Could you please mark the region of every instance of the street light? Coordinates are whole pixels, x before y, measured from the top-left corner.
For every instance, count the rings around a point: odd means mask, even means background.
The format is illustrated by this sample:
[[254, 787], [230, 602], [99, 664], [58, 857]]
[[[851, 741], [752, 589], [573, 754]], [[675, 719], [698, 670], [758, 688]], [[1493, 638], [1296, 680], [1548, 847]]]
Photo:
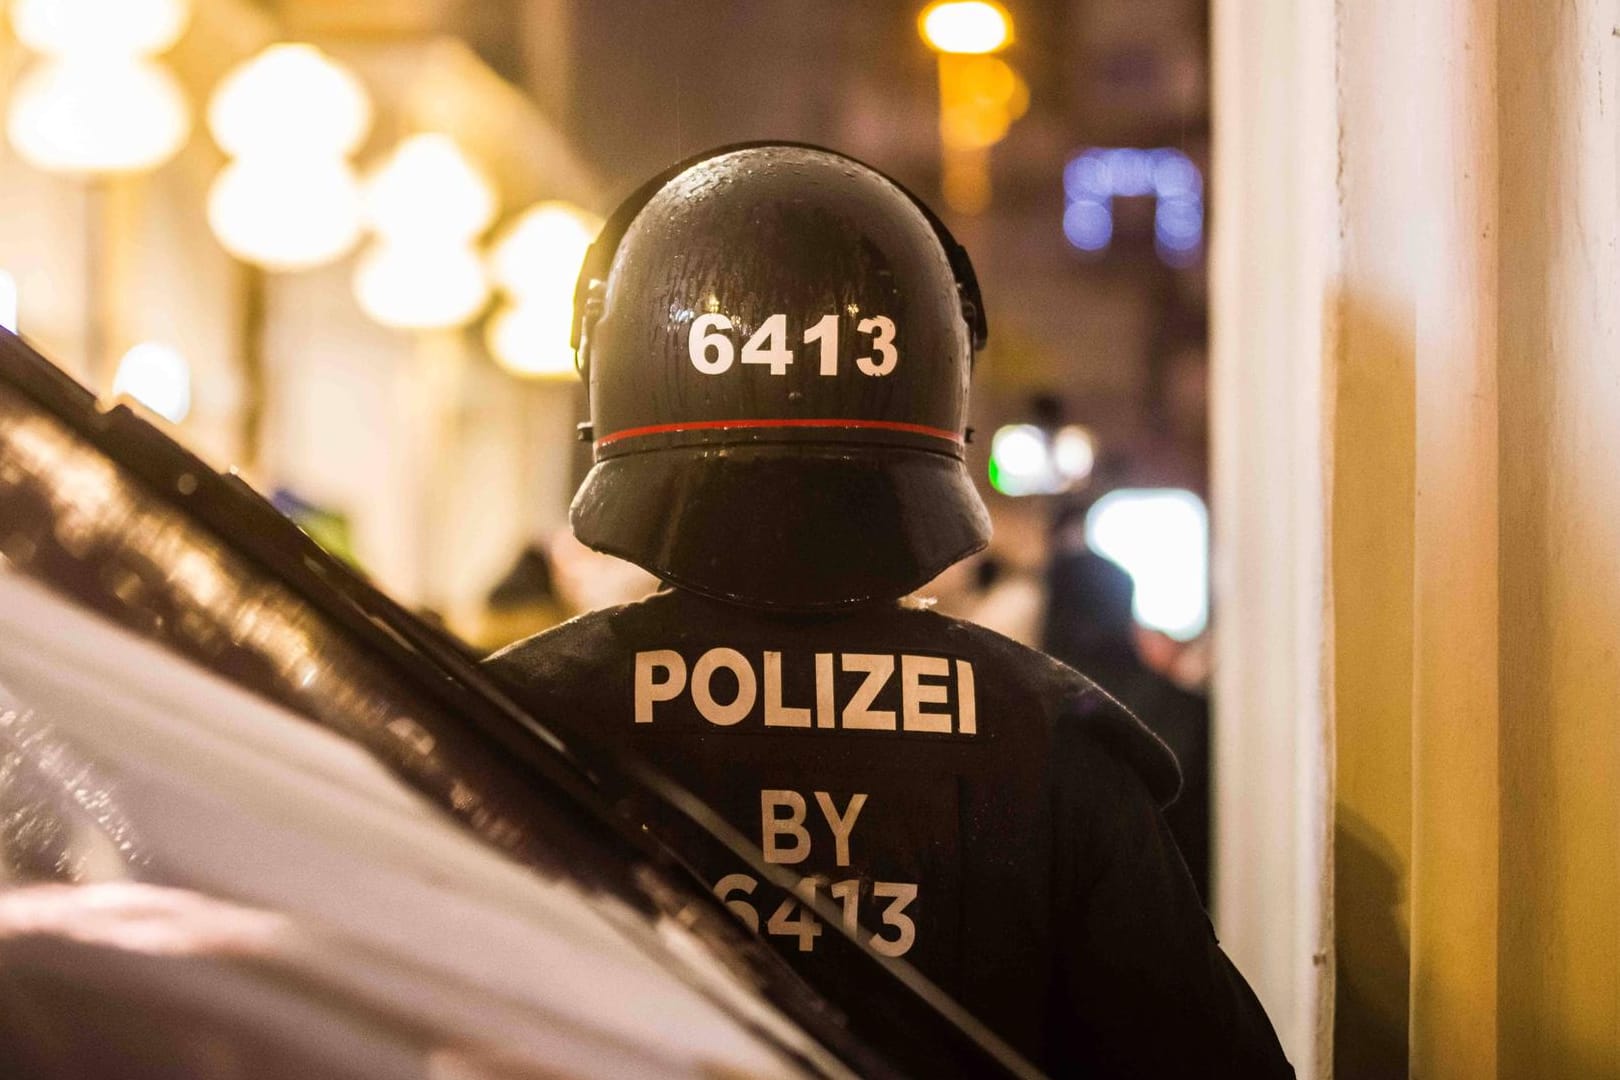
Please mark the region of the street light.
[[213, 92], [208, 109], [208, 126], [217, 143], [233, 158], [284, 155], [300, 158], [343, 158], [355, 153], [369, 132], [374, 110], [364, 85], [350, 70], [313, 45], [284, 42], [273, 44], [229, 72]]
[[390, 327], [413, 330], [451, 329], [472, 320], [487, 303], [490, 289], [486, 269], [474, 243], [498, 212], [499, 198], [494, 186], [448, 134], [420, 133], [405, 138], [365, 185], [364, 216], [378, 238], [357, 264], [352, 288], [362, 309], [377, 322]]
[[1001, 140], [1028, 105], [1028, 86], [1010, 64], [990, 54], [1007, 47], [1013, 36], [1011, 15], [1000, 4], [981, 0], [945, 0], [925, 8], [918, 18], [919, 33], [938, 55], [942, 188], [948, 206], [962, 214], [982, 213], [991, 200], [988, 148]]
[[157, 55], [173, 47], [185, 30], [191, 14], [189, 0], [13, 0], [10, 17], [20, 43], [33, 51], [50, 56], [95, 55], [128, 57]]
[[1012, 20], [1006, 9], [999, 4], [982, 0], [943, 0], [926, 8], [919, 17], [919, 27], [924, 40], [938, 52], [956, 54], [984, 54], [996, 52], [1008, 45], [1012, 38]]
[[415, 134], [404, 139], [366, 184], [364, 207], [368, 225], [388, 238], [430, 237], [459, 242], [471, 241], [488, 227], [498, 210], [498, 196], [489, 180], [449, 135], [434, 132]]
[[84, 344], [93, 383], [103, 387], [109, 344], [118, 341], [121, 297], [126, 285], [117, 260], [109, 257], [130, 224], [115, 215], [113, 191], [121, 189], [119, 177], [158, 168], [182, 148], [191, 131], [190, 107], [176, 77], [153, 56], [172, 47], [184, 32], [190, 18], [191, 0], [12, 0], [9, 14], [20, 43], [42, 55], [16, 84], [6, 114], [7, 137], [23, 159], [41, 170], [86, 179]]
[[363, 83], [348, 69], [311, 44], [284, 42], [273, 44], [229, 72], [212, 93], [207, 123], [218, 145], [234, 158], [217, 176], [208, 195], [208, 221], [223, 247], [238, 259], [270, 271], [295, 271], [313, 268], [341, 257], [358, 242], [361, 231], [361, 187], [349, 157], [366, 140], [374, 109]]
[[502, 231], [491, 253], [491, 273], [496, 282], [508, 295], [523, 300], [564, 293], [571, 301], [575, 282], [587, 251], [602, 225], [601, 219], [568, 202], [548, 201], [533, 205]]
[[209, 189], [206, 217], [217, 239], [232, 256], [267, 270], [281, 272], [306, 270], [336, 260], [349, 251], [361, 237], [359, 181], [352, 167], [343, 159], [301, 161], [294, 159], [250, 157], [228, 163]]
[[19, 320], [19, 290], [14, 276], [6, 271], [0, 269], [0, 326], [14, 334], [18, 332]]
[[191, 374], [189, 365], [183, 356], [171, 346], [154, 342], [142, 342], [128, 350], [119, 363], [112, 386], [113, 393], [130, 397], [158, 415], [175, 424], [183, 421], [191, 408]]
[[17, 85], [7, 119], [7, 134], [16, 151], [33, 166], [47, 172], [83, 175], [140, 172], [160, 166], [180, 149], [190, 132], [190, 118], [184, 94], [174, 75], [161, 65], [145, 58], [75, 57], [67, 60], [43, 60], [26, 73]]
[[570, 343], [575, 283], [590, 244], [602, 226], [601, 219], [568, 202], [548, 201], [531, 206], [501, 233], [490, 255], [491, 276], [513, 302], [498, 310], [485, 327], [485, 342], [500, 367], [521, 377], [566, 378], [574, 376], [573, 350]]
[[570, 343], [573, 304], [557, 299], [542, 302], [526, 302], [501, 307], [489, 320], [485, 329], [485, 342], [491, 354], [502, 368], [511, 374], [526, 378], [572, 378], [576, 375], [573, 350]]
[[469, 322], [484, 308], [490, 292], [484, 266], [476, 250], [467, 242], [441, 244], [383, 239], [364, 252], [356, 266], [353, 285], [355, 296], [363, 311], [379, 324], [396, 329], [421, 331], [452, 328]]

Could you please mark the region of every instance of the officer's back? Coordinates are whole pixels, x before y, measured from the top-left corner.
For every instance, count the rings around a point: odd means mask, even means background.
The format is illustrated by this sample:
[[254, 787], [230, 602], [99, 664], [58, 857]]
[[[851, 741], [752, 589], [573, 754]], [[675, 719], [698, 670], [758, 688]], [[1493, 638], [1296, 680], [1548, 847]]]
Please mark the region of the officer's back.
[[[673, 586], [639, 603], [589, 614], [498, 654], [493, 663], [538, 713], [588, 745], [632, 747], [717, 809], [771, 861], [801, 873], [881, 955], [904, 958], [1046, 1068], [1106, 1075], [1289, 1075], [1265, 1014], [1217, 945], [1158, 808], [1174, 794], [1178, 776], [1170, 753], [1117, 703], [1076, 672], [985, 630], [902, 604], [900, 598], [986, 541], [989, 522], [962, 464], [967, 377], [985, 326], [971, 267], [942, 225], [902, 188], [852, 160], [812, 148], [776, 146], [726, 150], [655, 178], [612, 217], [582, 274], [577, 334], [590, 385], [595, 465], [572, 506], [575, 532], [586, 544], [636, 561]], [[801, 906], [731, 867], [698, 867], [796, 965], [827, 963], [820, 925]]]

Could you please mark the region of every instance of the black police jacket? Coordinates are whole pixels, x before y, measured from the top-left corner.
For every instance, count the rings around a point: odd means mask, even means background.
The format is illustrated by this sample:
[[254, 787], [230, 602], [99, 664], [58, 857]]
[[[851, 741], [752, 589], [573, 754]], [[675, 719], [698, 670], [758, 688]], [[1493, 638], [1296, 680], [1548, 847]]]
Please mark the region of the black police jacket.
[[[779, 616], [716, 602], [670, 589], [629, 605], [590, 613], [500, 652], [489, 661], [525, 705], [585, 744], [630, 747], [711, 805], [773, 861], [807, 876], [880, 953], [904, 958], [1037, 1063], [1055, 1073], [1103, 1076], [1292, 1076], [1263, 1008], [1220, 948], [1160, 811], [1179, 785], [1175, 761], [1165, 747], [1119, 704], [1074, 670], [980, 627], [894, 603], [839, 616]], [[791, 899], [725, 866], [711, 884], [796, 965], [815, 965], [821, 926]]]

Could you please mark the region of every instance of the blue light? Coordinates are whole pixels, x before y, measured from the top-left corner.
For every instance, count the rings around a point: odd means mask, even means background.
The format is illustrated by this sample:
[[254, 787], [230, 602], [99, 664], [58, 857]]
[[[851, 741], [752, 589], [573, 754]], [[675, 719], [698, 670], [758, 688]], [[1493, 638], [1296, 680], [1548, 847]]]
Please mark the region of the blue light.
[[1113, 218], [1109, 203], [1091, 198], [1081, 198], [1071, 202], [1064, 213], [1063, 222], [1064, 233], [1070, 244], [1081, 251], [1098, 252], [1107, 248], [1112, 238]]
[[1188, 248], [1197, 244], [1204, 236], [1204, 205], [1196, 199], [1183, 196], [1173, 199], [1161, 199], [1153, 211], [1153, 234], [1168, 248]]
[[1203, 242], [1203, 209], [1201, 201], [1192, 195], [1159, 200], [1156, 208], [1155, 221], [1156, 249], [1160, 259], [1168, 265], [1179, 268], [1193, 265], [1197, 261]]
[[1162, 148], [1153, 151], [1153, 184], [1155, 193], [1161, 199], [1185, 195], [1199, 196], [1202, 190], [1202, 179], [1200, 170], [1180, 151], [1170, 148]]
[[1180, 196], [1173, 198], [1165, 198], [1158, 201], [1155, 214], [1155, 236], [1160, 243], [1173, 250], [1189, 250], [1201, 243], [1203, 230], [1203, 208], [1200, 200], [1195, 197]]
[[1063, 180], [1067, 203], [1063, 221], [1064, 234], [1073, 247], [1091, 253], [1102, 252], [1112, 243], [1114, 197], [1152, 197], [1156, 200], [1154, 224], [1157, 254], [1169, 265], [1180, 267], [1193, 264], [1202, 250], [1204, 221], [1202, 172], [1184, 152], [1174, 148], [1093, 147], [1077, 154], [1065, 165]]
[[1086, 198], [1105, 200], [1113, 194], [1109, 181], [1109, 168], [1102, 151], [1087, 150], [1070, 160], [1064, 168], [1064, 190], [1070, 200]]
[[1117, 148], [1107, 152], [1109, 182], [1112, 194], [1124, 196], [1141, 196], [1154, 194], [1154, 160], [1147, 151], [1133, 148]]

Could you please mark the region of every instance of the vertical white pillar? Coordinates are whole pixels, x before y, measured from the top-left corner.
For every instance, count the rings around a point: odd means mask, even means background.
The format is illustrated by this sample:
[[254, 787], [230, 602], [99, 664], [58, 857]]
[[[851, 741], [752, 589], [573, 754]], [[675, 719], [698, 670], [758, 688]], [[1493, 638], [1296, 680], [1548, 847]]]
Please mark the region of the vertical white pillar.
[[1212, 275], [1213, 542], [1216, 636], [1215, 723], [1215, 918], [1222, 942], [1262, 999], [1301, 1078], [1325, 1075], [1331, 1014], [1327, 855], [1329, 759], [1323, 628], [1326, 623], [1323, 362], [1336, 228], [1335, 5], [1329, 0], [1226, 0], [1215, 5], [1213, 19], [1215, 86]]

